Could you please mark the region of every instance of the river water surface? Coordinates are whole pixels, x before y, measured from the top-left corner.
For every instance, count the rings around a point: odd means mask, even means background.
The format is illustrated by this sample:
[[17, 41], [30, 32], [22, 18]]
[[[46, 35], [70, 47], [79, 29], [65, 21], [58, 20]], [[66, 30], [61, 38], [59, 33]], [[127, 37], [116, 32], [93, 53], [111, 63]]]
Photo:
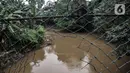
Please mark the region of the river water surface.
[[[107, 73], [126, 73], [129, 69], [130, 71], [130, 64], [124, 65], [122, 65], [130, 60], [130, 58], [128, 57], [124, 57], [119, 60], [116, 60], [116, 56], [113, 55], [115, 54], [109, 53], [113, 50], [112, 49], [113, 46], [106, 45], [104, 41], [98, 39], [93, 35], [80, 34], [64, 33], [56, 33], [48, 32], [47, 35], [51, 36], [53, 39], [53, 45], [47, 46], [36, 51], [32, 52], [31, 52], [28, 54], [22, 59], [14, 65], [11, 67], [5, 70], [6, 73], [100, 73], [98, 72]], [[113, 63], [112, 64], [112, 60], [114, 60], [117, 62]], [[90, 43], [91, 42], [93, 43]], [[107, 54], [109, 55], [106, 55]]]

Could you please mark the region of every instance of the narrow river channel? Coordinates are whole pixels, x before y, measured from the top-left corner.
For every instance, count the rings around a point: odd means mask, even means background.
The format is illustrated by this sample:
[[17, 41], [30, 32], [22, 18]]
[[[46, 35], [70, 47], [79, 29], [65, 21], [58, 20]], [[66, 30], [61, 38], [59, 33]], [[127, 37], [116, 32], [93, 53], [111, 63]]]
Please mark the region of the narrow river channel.
[[[64, 33], [58, 33], [48, 32], [47, 35], [52, 36], [53, 40], [53, 45], [47, 46], [36, 51], [32, 52], [31, 52], [28, 54], [22, 59], [14, 65], [11, 67], [5, 70], [5, 73], [100, 73], [98, 72], [107, 73], [126, 73], [129, 69], [130, 71], [130, 64], [124, 65], [122, 65], [130, 60], [130, 57], [124, 57], [119, 60], [116, 60], [116, 56], [115, 56], [111, 53], [112, 49], [111, 47], [105, 44], [105, 41], [98, 39], [93, 35], [80, 34]], [[114, 63], [111, 62], [115, 60], [117, 61]], [[93, 44], [91, 43], [89, 42], [93, 42]], [[112, 47], [114, 47], [113, 45]], [[83, 39], [84, 38], [86, 39]], [[97, 46], [94, 46], [95, 45]], [[109, 55], [106, 55], [107, 54]]]

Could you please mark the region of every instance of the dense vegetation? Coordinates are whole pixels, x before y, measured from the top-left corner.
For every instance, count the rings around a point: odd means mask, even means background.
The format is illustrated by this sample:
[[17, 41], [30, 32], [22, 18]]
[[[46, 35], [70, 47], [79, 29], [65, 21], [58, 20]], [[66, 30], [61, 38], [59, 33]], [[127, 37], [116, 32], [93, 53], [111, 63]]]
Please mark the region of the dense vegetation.
[[[103, 16], [101, 17], [94, 17], [94, 23], [95, 21], [94, 25], [95, 29], [98, 28], [100, 27], [98, 26], [101, 26], [100, 29], [96, 30], [96, 32], [99, 33], [105, 33], [105, 37], [104, 35], [105, 40], [109, 42], [114, 43], [118, 46], [120, 47], [116, 50], [118, 55], [121, 55], [125, 53], [130, 50], [130, 41], [129, 43], [130, 39], [130, 21], [129, 16], [118, 16], [112, 17], [114, 16], [109, 17]], [[108, 0], [110, 1], [103, 0], [99, 0], [94, 2], [96, 3], [93, 4], [95, 4], [95, 8], [93, 10], [95, 15], [96, 14], [114, 14], [114, 8], [115, 4], [120, 3], [127, 3], [125, 4], [126, 6], [126, 14], [129, 14], [130, 13], [130, 9], [129, 11], [130, 7], [129, 7], [130, 3], [129, 0], [124, 1], [118, 0]], [[100, 1], [101, 2], [97, 2], [99, 1]], [[128, 53], [127, 54], [128, 56]]]
[[[48, 6], [47, 4], [44, 8], [47, 10], [44, 10], [44, 14], [42, 15], [47, 16], [54, 16], [59, 15], [70, 16], [72, 17], [66, 17], [59, 19], [54, 19], [54, 21], [59, 28], [71, 31], [77, 31], [75, 32], [84, 30], [87, 31], [87, 30], [83, 28], [87, 28], [90, 32], [93, 28], [93, 24], [92, 26], [91, 23], [87, 23], [90, 21], [91, 22], [93, 18], [91, 16], [87, 16], [86, 13], [88, 13], [87, 4], [88, 3], [84, 0], [79, 0], [81, 1], [77, 0], [72, 0], [74, 1], [70, 0], [60, 0], [57, 2], [48, 2]], [[79, 17], [82, 16], [84, 17]]]
[[[0, 70], [1, 72], [1, 68], [5, 67], [10, 64], [12, 64], [12, 58], [14, 58], [13, 60], [15, 60], [14, 62], [22, 57], [21, 54], [25, 53], [39, 47], [40, 45], [44, 40], [44, 36], [45, 30], [43, 26], [41, 25], [36, 25], [36, 22], [33, 20], [29, 20], [7, 21], [4, 20], [0, 22], [0, 59], [1, 57], [0, 64]], [[28, 0], [29, 4], [26, 4], [22, 1], [24, 0], [4, 0], [0, 1], [0, 18], [2, 19], [6, 19], [11, 18], [9, 19], [16, 18], [33, 17], [38, 16], [39, 8], [43, 6], [41, 4], [45, 1], [40, 0], [36, 2], [35, 0]], [[7, 57], [10, 56], [11, 58], [9, 58]], [[37, 4], [37, 8], [36, 6]], [[2, 57], [4, 58], [1, 58]]]
[[[7, 37], [11, 39], [8, 39], [8, 42], [7, 39], [6, 39], [7, 44], [5, 45], [11, 45], [17, 42], [18, 41], [20, 41], [19, 44], [23, 44], [24, 41], [24, 45], [25, 44], [29, 42], [34, 43], [40, 43], [44, 36], [44, 27], [39, 25], [36, 26], [35, 24], [35, 27], [33, 27], [35, 23], [35, 21], [31, 20], [29, 21], [2, 21], [0, 25], [1, 27], [1, 33], [2, 31], [1, 37], [3, 37], [0, 41], [4, 41], [5, 39], [2, 39], [6, 37], [7, 38]], [[32, 1], [34, 0], [29, 0], [29, 5], [25, 5], [22, 0], [3, 0], [2, 2], [1, 0], [0, 8], [1, 6], [0, 11], [1, 18], [4, 18], [2, 19], [7, 18], [7, 19], [10, 18], [19, 18], [30, 17], [34, 17], [38, 15], [37, 12], [38, 14], [38, 10], [42, 5], [38, 4], [38, 3], [39, 2]], [[37, 2], [38, 5], [38, 9], [35, 5], [36, 5]], [[7, 34], [6, 35], [6, 36], [3, 35]], [[40, 1], [39, 4], [40, 3], [41, 3]]]

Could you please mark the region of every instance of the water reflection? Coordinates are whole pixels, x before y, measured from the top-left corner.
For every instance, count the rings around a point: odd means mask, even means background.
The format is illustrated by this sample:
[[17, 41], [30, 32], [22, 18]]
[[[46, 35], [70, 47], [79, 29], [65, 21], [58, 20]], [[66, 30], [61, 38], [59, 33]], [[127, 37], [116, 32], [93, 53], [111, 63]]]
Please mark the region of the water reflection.
[[[87, 58], [84, 53], [80, 52], [77, 50], [75, 50], [76, 46], [76, 44], [72, 45], [74, 44], [68, 43], [64, 43], [60, 42], [63, 40], [60, 41], [59, 40], [55, 41], [56, 44], [52, 46], [48, 46], [42, 49], [38, 50], [34, 52], [29, 53], [24, 59], [19, 61], [17, 64], [12, 67], [10, 68], [12, 69], [8, 69], [6, 73], [90, 73], [91, 70], [90, 69], [89, 65], [87, 66], [83, 69], [80, 69], [87, 63], [82, 62], [81, 59], [83, 59]], [[63, 45], [66, 45], [66, 47], [63, 47]], [[73, 38], [74, 43], [75, 42]]]
[[32, 69], [33, 67], [32, 72], [35, 73], [90, 73], [91, 70], [87, 69], [85, 69], [86, 67], [90, 68], [89, 65], [85, 67], [85, 68], [81, 70], [81, 68], [86, 64], [84, 63], [79, 59], [84, 58], [85, 55], [83, 53], [81, 56], [77, 56], [73, 53], [71, 52], [69, 53], [65, 52], [67, 53], [63, 52], [59, 51], [60, 52], [55, 51], [59, 48], [58, 47], [57, 45], [55, 49], [53, 46], [49, 46], [44, 48], [46, 59], [43, 59], [45, 60], [39, 63], [40, 65], [39, 67], [33, 66]]
[[[55, 37], [54, 44], [55, 45], [51, 45], [43, 48], [34, 52], [32, 52], [26, 55], [24, 59], [21, 60], [16, 64], [6, 70], [5, 69], [6, 73], [96, 73], [97, 70], [97, 72], [110, 73], [108, 70], [105, 70], [107, 66], [111, 72], [112, 70], [112, 73], [121, 73], [120, 71], [118, 71], [116, 72], [117, 68], [115, 64], [111, 64], [110, 65], [111, 61], [103, 52], [107, 53], [111, 51], [112, 50], [110, 46], [106, 45], [105, 45], [104, 41], [100, 40], [99, 40], [93, 43], [95, 44], [103, 50], [104, 51], [98, 50], [100, 49], [94, 46], [90, 43], [87, 41], [86, 41], [80, 37], [74, 37], [76, 38], [68, 37], [62, 37], [58, 34], [57, 36], [55, 33], [54, 39]], [[119, 61], [120, 60], [116, 61], [116, 63], [119, 67], [120, 66], [129, 60], [130, 60], [130, 58], [124, 57]], [[93, 36], [89, 36], [86, 38], [90, 41], [93, 41], [97, 39]], [[123, 73], [127, 72], [125, 71], [130, 69], [128, 66], [130, 65], [126, 66], [122, 69], [122, 72]], [[108, 55], [113, 61], [115, 58], [115, 56]], [[68, 33], [64, 33], [63, 35], [69, 35], [74, 36]], [[82, 35], [83, 37], [87, 37], [83, 34]], [[98, 58], [94, 58], [95, 55]], [[52, 33], [50, 35], [54, 36], [52, 34]], [[106, 67], [102, 66], [105, 65]], [[101, 61], [98, 61], [99, 60]]]

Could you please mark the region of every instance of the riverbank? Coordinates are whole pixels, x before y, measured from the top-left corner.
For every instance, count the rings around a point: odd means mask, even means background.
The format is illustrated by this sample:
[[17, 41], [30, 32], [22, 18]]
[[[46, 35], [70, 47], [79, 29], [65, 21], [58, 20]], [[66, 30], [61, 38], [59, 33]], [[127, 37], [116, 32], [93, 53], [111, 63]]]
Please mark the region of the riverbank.
[[[5, 73], [23, 73], [21, 72], [28, 73], [67, 73], [84, 73], [88, 72], [89, 73], [93, 73], [100, 72], [109, 73], [109, 69], [112, 73], [126, 73], [129, 69], [129, 63], [126, 65], [122, 67], [121, 66], [130, 60], [130, 58], [126, 56], [125, 56], [119, 60], [116, 60], [118, 58], [110, 52], [113, 50], [111, 46], [107, 45], [106, 44], [104, 40], [99, 39], [98, 40], [96, 36], [78, 33], [74, 34], [70, 33], [67, 33], [55, 32], [50, 31], [45, 33], [50, 37], [48, 38], [53, 38], [53, 44], [47, 46], [35, 51], [33, 51], [28, 54], [14, 65], [10, 68], [5, 69]], [[115, 64], [111, 62], [115, 60]], [[107, 54], [109, 55], [105, 55], [105, 53]], [[120, 70], [118, 68], [119, 66]], [[108, 66], [108, 70], [107, 68]], [[95, 45], [97, 46], [94, 46]], [[104, 65], [106, 66], [103, 66]]]

